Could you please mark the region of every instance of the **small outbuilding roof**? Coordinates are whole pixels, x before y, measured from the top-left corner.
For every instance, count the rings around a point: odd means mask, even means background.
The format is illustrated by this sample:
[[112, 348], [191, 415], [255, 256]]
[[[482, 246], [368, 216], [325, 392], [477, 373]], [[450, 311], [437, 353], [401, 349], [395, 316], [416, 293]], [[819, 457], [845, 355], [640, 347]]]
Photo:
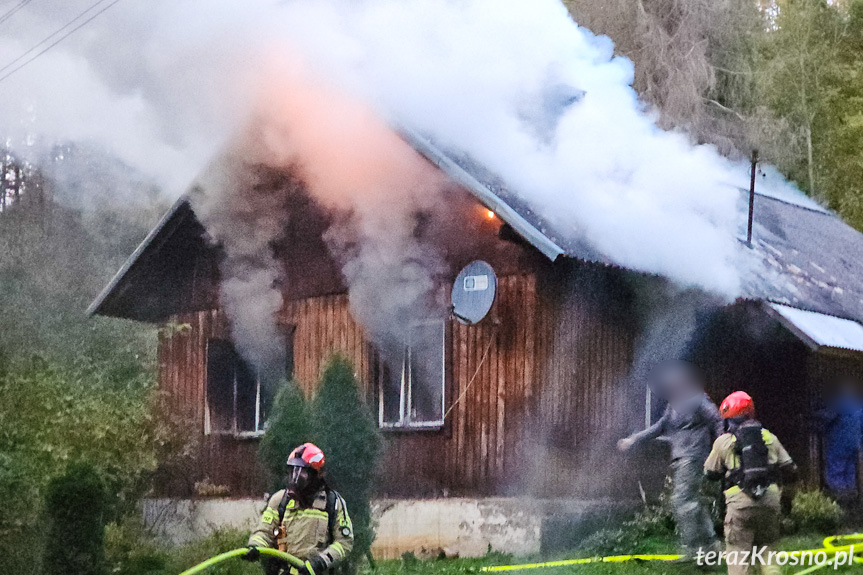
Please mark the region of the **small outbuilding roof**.
[[824, 350], [828, 351], [839, 350], [863, 352], [863, 325], [855, 321], [800, 309], [776, 303], [769, 303], [768, 305], [777, 319], [812, 349], [817, 351]]

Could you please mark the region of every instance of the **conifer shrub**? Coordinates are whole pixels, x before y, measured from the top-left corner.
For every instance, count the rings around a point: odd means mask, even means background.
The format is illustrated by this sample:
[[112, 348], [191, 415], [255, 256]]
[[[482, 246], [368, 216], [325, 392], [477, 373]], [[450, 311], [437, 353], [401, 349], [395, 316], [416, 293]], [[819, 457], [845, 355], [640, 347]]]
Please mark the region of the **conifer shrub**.
[[272, 492], [274, 492], [284, 487], [287, 456], [294, 447], [310, 440], [311, 432], [311, 426], [307, 402], [295, 381], [290, 381], [281, 386], [276, 396], [271, 412], [266, 431], [261, 441], [259, 449], [260, 460], [269, 472]]
[[102, 480], [92, 465], [84, 463], [70, 465], [65, 473], [52, 479], [46, 489], [44, 514], [47, 526], [43, 570], [47, 573], [63, 573], [69, 575], [104, 575], [106, 571], [104, 550], [106, 519], [109, 506], [109, 496]]
[[327, 475], [329, 482], [345, 499], [353, 525], [355, 541], [347, 570], [355, 570], [358, 560], [367, 555], [374, 539], [370, 502], [373, 477], [381, 447], [380, 435], [372, 413], [360, 392], [359, 385], [352, 366], [345, 358], [337, 356], [332, 358], [325, 368], [316, 394], [310, 406], [311, 420], [313, 428], [313, 441], [325, 452]]

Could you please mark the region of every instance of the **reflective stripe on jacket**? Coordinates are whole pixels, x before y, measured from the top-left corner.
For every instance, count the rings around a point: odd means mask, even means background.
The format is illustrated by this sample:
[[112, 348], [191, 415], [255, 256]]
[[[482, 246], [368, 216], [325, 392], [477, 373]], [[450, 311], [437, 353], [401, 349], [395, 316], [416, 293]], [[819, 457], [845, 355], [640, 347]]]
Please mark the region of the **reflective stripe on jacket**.
[[292, 499], [288, 500], [284, 516], [279, 530], [279, 506], [285, 494], [285, 490], [280, 490], [270, 498], [257, 527], [252, 533], [249, 539], [248, 545], [276, 548], [304, 560], [320, 555], [329, 570], [350, 553], [353, 546], [353, 527], [343, 498], [335, 492], [334, 518], [332, 534], [329, 533], [329, 518], [327, 512], [327, 491], [323, 489], [316, 494], [312, 507], [302, 508], [297, 501]]

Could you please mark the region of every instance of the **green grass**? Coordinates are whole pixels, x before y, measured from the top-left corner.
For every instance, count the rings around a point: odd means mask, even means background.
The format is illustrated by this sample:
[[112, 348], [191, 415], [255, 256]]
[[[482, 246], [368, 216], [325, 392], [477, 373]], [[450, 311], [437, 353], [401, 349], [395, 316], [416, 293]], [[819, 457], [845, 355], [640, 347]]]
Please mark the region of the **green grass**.
[[[146, 538], [135, 532], [109, 532], [109, 557], [114, 559], [110, 572], [114, 575], [177, 575], [184, 570], [215, 555], [244, 545], [248, 534], [235, 530], [222, 530], [194, 543], [181, 547], [169, 547], [146, 543]], [[480, 574], [482, 566], [520, 564], [593, 556], [589, 551], [573, 551], [569, 553], [543, 557], [515, 557], [495, 552], [481, 558], [466, 558], [431, 560], [420, 560], [408, 553], [400, 560], [378, 561], [374, 571], [366, 564], [360, 570], [360, 575], [457, 575]], [[502, 575], [691, 575], [703, 572], [692, 564], [675, 564], [663, 562], [630, 562], [626, 563], [580, 565], [507, 572]], [[650, 536], [639, 540], [630, 552], [639, 554], [672, 553], [675, 548], [675, 538], [667, 536]], [[231, 559], [206, 572], [212, 575], [262, 575], [263, 571], [259, 565]], [[776, 549], [787, 550], [820, 548], [823, 538], [819, 536], [796, 536], [783, 539]], [[835, 570], [828, 566], [817, 574], [863, 572], [861, 567]], [[786, 567], [782, 574], [792, 575], [802, 569]], [[725, 573], [725, 569], [715, 569], [707, 573]]]
[[[421, 561], [408, 554], [402, 560], [380, 561], [375, 571], [365, 568], [362, 575], [459, 575], [479, 573], [482, 567], [488, 565], [497, 565], [520, 564], [590, 556], [574, 552], [567, 555], [559, 555], [551, 557], [526, 557], [514, 558], [506, 555], [494, 553], [482, 558], [474, 559], [446, 559]], [[564, 574], [585, 575], [691, 575], [703, 572], [692, 564], [680, 564], [664, 562], [629, 562], [625, 563], [577, 565], [508, 572], [504, 575], [560, 575]], [[635, 552], [641, 554], [662, 553], [672, 553], [675, 548], [674, 540], [670, 538], [652, 537], [640, 542]], [[821, 547], [822, 538], [817, 536], [797, 536], [783, 539], [776, 548], [780, 550], [812, 549]], [[855, 568], [844, 567], [834, 571], [830, 566], [816, 573], [842, 573], [863, 572], [859, 566]], [[786, 567], [782, 574], [791, 575], [800, 571], [800, 567]], [[716, 569], [703, 571], [710, 573], [725, 573], [725, 569]]]

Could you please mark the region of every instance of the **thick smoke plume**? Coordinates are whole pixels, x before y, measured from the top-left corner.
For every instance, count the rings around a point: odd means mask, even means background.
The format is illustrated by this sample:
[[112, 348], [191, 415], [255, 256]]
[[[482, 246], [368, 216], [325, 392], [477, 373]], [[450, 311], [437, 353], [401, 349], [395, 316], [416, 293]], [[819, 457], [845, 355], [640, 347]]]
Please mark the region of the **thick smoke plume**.
[[[197, 209], [197, 214], [213, 239], [222, 246], [225, 256], [221, 263], [220, 301], [229, 314], [233, 338], [241, 354], [268, 375], [278, 377], [284, 353], [284, 338], [274, 319], [284, 303], [277, 287], [284, 274], [271, 246], [282, 237], [282, 232], [290, 216], [289, 199], [299, 184], [290, 178], [275, 182], [241, 158], [228, 152], [218, 158], [202, 177], [201, 188], [196, 188], [190, 197]], [[220, 190], [219, 196], [211, 195], [210, 190]]]
[[[210, 234], [224, 249], [222, 301], [232, 321], [233, 334], [245, 357], [259, 365], [278, 364], [283, 342], [273, 319], [284, 304], [278, 284], [291, 281], [282, 270], [273, 252], [292, 219], [291, 205], [303, 191], [336, 216], [324, 236], [350, 287], [350, 303], [355, 316], [382, 344], [404, 341], [406, 319], [424, 317], [436, 307], [436, 289], [447, 270], [434, 245], [420, 243], [416, 233], [420, 214], [433, 211], [450, 183], [391, 130], [370, 108], [311, 73], [291, 51], [283, 53], [268, 64], [269, 77], [250, 116], [249, 128], [236, 137], [230, 152], [219, 158], [205, 173], [200, 190], [190, 197]], [[281, 182], [268, 175], [273, 169], [292, 176]]]
[[[201, 191], [191, 196], [212, 237], [225, 247], [223, 302], [231, 316], [238, 343], [251, 360], [267, 363], [279, 347], [273, 316], [282, 305], [279, 282], [289, 282], [272, 251], [291, 212], [289, 188], [300, 186], [338, 215], [326, 238], [343, 268], [354, 313], [373, 332], [390, 332], [407, 310], [420, 314], [434, 306], [441, 275], [446, 271], [441, 255], [416, 237], [422, 213], [441, 211], [448, 182], [387, 128], [402, 124], [468, 154], [502, 176], [537, 212], [620, 265], [669, 277], [683, 288], [696, 287], [728, 300], [738, 294], [742, 259], [737, 240], [737, 170], [711, 148], [692, 145], [684, 134], [660, 131], [631, 88], [631, 62], [614, 56], [612, 42], [576, 25], [558, 0], [308, 0], [233, 2], [156, 0], [145, 4], [121, 3], [75, 36], [0, 85], [4, 101], [0, 122], [12, 146], [26, 149], [68, 140], [95, 142], [178, 193], [202, 172]], [[37, 1], [5, 24], [2, 54], [19, 54], [76, 14], [74, 7], [41, 6]], [[298, 179], [274, 191], [258, 185], [261, 166], [291, 171]]]

